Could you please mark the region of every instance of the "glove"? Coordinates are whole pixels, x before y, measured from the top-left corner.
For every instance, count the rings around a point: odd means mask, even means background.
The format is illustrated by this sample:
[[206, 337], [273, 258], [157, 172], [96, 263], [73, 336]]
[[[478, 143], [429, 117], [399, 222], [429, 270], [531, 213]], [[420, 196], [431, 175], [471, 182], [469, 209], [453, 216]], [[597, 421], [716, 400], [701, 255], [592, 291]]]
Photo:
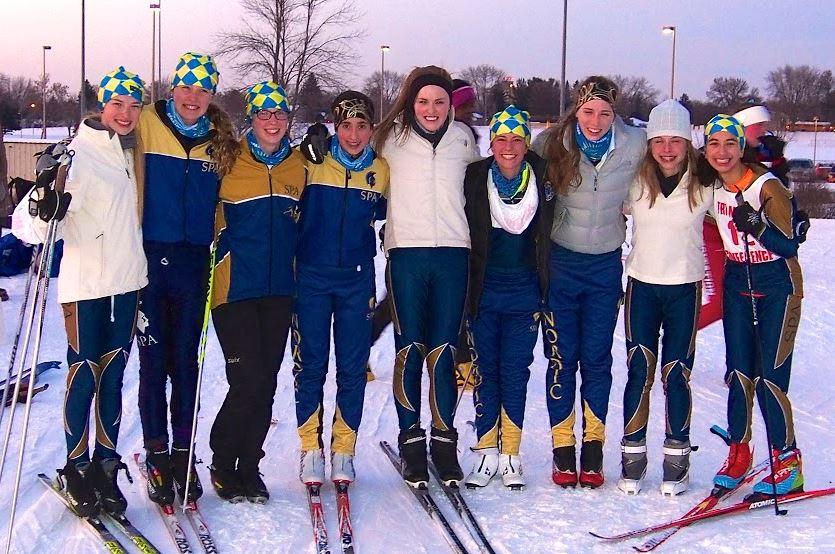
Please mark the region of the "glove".
[[326, 144], [327, 138], [319, 134], [306, 134], [299, 146], [300, 151], [307, 160], [317, 165], [323, 163], [325, 153], [327, 150]]
[[38, 198], [30, 198], [29, 214], [33, 216], [37, 215], [42, 220], [46, 222], [54, 221], [61, 221], [66, 215], [72, 196], [69, 192], [58, 193], [54, 188], [39, 188], [36, 193]]
[[761, 236], [765, 229], [766, 225], [761, 212], [754, 209], [749, 202], [745, 201], [733, 209], [732, 218], [737, 228], [740, 232], [755, 236], [757, 239]]

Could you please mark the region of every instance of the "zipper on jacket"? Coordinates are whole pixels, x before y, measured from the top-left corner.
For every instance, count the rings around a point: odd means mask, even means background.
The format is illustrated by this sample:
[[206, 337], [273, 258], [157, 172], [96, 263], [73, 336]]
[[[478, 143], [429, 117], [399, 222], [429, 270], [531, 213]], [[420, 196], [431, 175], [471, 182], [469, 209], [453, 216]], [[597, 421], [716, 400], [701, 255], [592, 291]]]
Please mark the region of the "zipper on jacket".
[[350, 171], [346, 167], [345, 172], [345, 179], [344, 183], [342, 207], [340, 226], [339, 230], [338, 253], [338, 266], [342, 267], [343, 258], [344, 228], [345, 219], [347, 207], [348, 186], [351, 175]]
[[273, 217], [273, 192], [272, 177], [271, 173], [272, 169], [268, 167], [269, 204], [269, 241], [268, 264], [268, 290], [271, 295], [272, 292], [273, 246], [273, 224], [274, 226]]
[[183, 238], [184, 242], [188, 242], [187, 209], [188, 184], [190, 160], [190, 149], [186, 154], [184, 178], [184, 186], [182, 202], [183, 210]]

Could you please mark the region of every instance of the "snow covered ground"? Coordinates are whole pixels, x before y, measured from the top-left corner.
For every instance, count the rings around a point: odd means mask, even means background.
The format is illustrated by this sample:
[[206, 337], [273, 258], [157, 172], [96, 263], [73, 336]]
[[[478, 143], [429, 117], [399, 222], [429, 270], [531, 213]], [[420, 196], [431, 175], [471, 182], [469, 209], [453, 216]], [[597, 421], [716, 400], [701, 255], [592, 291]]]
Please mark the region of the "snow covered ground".
[[[498, 552], [525, 553], [627, 551], [629, 542], [606, 546], [586, 531], [620, 531], [665, 521], [686, 512], [710, 490], [712, 476], [724, 459], [727, 447], [707, 432], [711, 424], [725, 424], [724, 345], [720, 323], [699, 332], [692, 381], [693, 396], [692, 440], [702, 448], [692, 455], [691, 490], [675, 499], [663, 498], [657, 491], [661, 478], [663, 430], [663, 394], [659, 382], [653, 390], [649, 443], [650, 464], [644, 493], [629, 498], [616, 489], [622, 428], [622, 395], [626, 371], [622, 321], [618, 326], [613, 349], [614, 373], [605, 456], [606, 484], [599, 490], [561, 490], [550, 481], [551, 448], [545, 397], [545, 362], [538, 344], [529, 387], [522, 455], [529, 484], [521, 493], [505, 490], [499, 480], [483, 490], [463, 492]], [[807, 489], [829, 487], [835, 478], [835, 382], [829, 375], [835, 334], [835, 261], [835, 220], [814, 220], [809, 238], [801, 250], [806, 295], [794, 359], [794, 373], [790, 390], [799, 445], [803, 451]], [[357, 547], [360, 553], [445, 553], [449, 549], [377, 446], [379, 440], [397, 441], [397, 422], [392, 396], [393, 339], [389, 329], [372, 351], [371, 362], [378, 379], [368, 385], [356, 465], [359, 479], [350, 489]], [[223, 503], [213, 494], [205, 465], [199, 466], [206, 493], [200, 504], [222, 552], [314, 552], [304, 488], [298, 481], [298, 443], [293, 401], [292, 364], [288, 353], [281, 368], [273, 413], [276, 422], [268, 436], [261, 468], [273, 498], [264, 506]], [[62, 552], [66, 554], [96, 551], [97, 541], [35, 479], [37, 472], [52, 473], [65, 462], [64, 440], [60, 417], [66, 364], [40, 377], [50, 388], [34, 399], [13, 539], [13, 552]], [[790, 505], [788, 515], [777, 519], [769, 509], [701, 524], [682, 530], [663, 547], [669, 551], [754, 552], [784, 550], [835, 551], [835, 498], [831, 497]], [[222, 356], [214, 332], [210, 331], [198, 432], [197, 455], [209, 464], [208, 432], [227, 389]], [[120, 481], [129, 501], [128, 516], [164, 552], [176, 551], [145, 493], [137, 471], [133, 485]], [[137, 405], [138, 361], [134, 351], [125, 374], [123, 416], [119, 448], [132, 467], [131, 454], [141, 449], [141, 429]], [[25, 281], [24, 275], [0, 279], [12, 299], [0, 305], [3, 322], [0, 366], [5, 369]], [[23, 411], [17, 408], [11, 447], [0, 487], [0, 544], [5, 544]], [[52, 286], [40, 360], [65, 359], [66, 338]], [[473, 405], [467, 394], [455, 419], [461, 434], [462, 465], [469, 470], [474, 433], [464, 422], [473, 419]], [[332, 546], [338, 549], [334, 493], [329, 487], [323, 494]], [[326, 423], [332, 418], [335, 389], [332, 370], [326, 386]], [[767, 451], [758, 411], [754, 423], [758, 459]], [[378, 293], [383, 291], [383, 257], [377, 256]], [[454, 515], [439, 493], [437, 497], [450, 517]], [[471, 552], [478, 551], [474, 543], [466, 542]], [[6, 410], [2, 432], [10, 417]], [[427, 405], [423, 421], [429, 422]]]

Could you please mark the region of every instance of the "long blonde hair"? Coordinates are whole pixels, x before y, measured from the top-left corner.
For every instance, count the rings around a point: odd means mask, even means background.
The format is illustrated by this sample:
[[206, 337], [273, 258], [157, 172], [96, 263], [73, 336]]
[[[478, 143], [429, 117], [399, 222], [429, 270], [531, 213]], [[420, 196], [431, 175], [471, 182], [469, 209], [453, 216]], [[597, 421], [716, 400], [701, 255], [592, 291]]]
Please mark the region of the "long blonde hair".
[[[650, 208], [652, 208], [658, 196], [661, 192], [660, 183], [658, 177], [659, 166], [652, 154], [651, 149], [648, 147], [645, 154], [638, 172], [639, 181], [642, 185], [641, 192], [638, 199], [642, 198], [646, 192], [650, 202]], [[684, 166], [682, 173], [689, 171], [687, 187], [688, 201], [691, 212], [697, 206], [698, 202], [697, 198], [701, 185], [697, 176], [696, 171], [698, 160], [698, 153], [693, 146], [691, 141], [687, 141], [687, 153]]]
[[231, 120], [224, 110], [212, 101], [209, 105], [206, 113], [216, 132], [211, 141], [212, 152], [211, 157], [217, 164], [217, 172], [219, 177], [222, 178], [230, 172], [235, 161], [240, 153], [240, 146], [233, 126]]
[[[452, 79], [448, 71], [438, 66], [431, 65], [415, 68], [411, 71], [404, 81], [397, 97], [390, 111], [375, 131], [374, 138], [374, 150], [381, 155], [383, 146], [390, 133], [394, 131], [399, 142], [405, 141], [411, 129], [411, 125], [415, 119], [414, 109], [415, 95], [411, 89], [414, 81], [424, 75], [436, 75], [449, 81], [451, 89]], [[451, 97], [450, 100], [450, 111], [447, 118], [452, 117]], [[402, 115], [399, 125], [396, 119]]]

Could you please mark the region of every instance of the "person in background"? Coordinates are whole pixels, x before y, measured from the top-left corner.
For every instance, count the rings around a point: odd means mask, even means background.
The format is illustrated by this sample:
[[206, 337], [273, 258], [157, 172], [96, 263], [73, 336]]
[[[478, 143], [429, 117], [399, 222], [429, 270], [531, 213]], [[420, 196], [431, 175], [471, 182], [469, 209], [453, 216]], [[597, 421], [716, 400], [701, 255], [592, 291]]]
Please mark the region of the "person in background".
[[531, 139], [528, 113], [511, 104], [491, 118], [490, 133], [492, 156], [469, 165], [465, 177], [465, 207], [471, 240], [468, 309], [468, 324], [473, 364], [477, 378], [473, 397], [477, 443], [473, 450], [476, 455], [466, 485], [471, 488], [486, 486], [495, 475], [500, 475], [505, 486], [516, 489], [526, 485], [520, 453], [528, 381], [539, 327], [540, 311], [547, 301], [550, 243], [554, 196], [552, 187], [545, 181], [546, 164], [537, 154], [528, 151]]
[[[139, 404], [148, 473], [148, 493], [151, 500], [162, 505], [171, 505], [175, 497], [174, 484], [181, 497], [185, 492], [189, 461], [193, 414], [197, 405], [198, 349], [206, 310], [213, 230], [220, 178], [231, 170], [239, 149], [229, 117], [211, 101], [218, 85], [219, 74], [212, 56], [189, 51], [178, 59], [171, 83], [171, 97], [144, 107], [138, 126], [139, 147], [144, 160], [137, 171], [137, 180], [142, 191], [144, 247], [148, 262], [148, 287], [142, 291], [137, 326], [137, 341], [140, 359]], [[196, 470], [192, 470], [188, 501], [196, 500], [203, 492]], [[171, 379], [171, 400], [169, 405], [165, 388]], [[171, 440], [169, 444], [169, 408], [170, 412]]]
[[454, 362], [456, 346], [461, 329], [467, 286], [470, 239], [464, 208], [463, 180], [467, 165], [479, 158], [473, 137], [464, 125], [453, 120], [451, 104], [452, 81], [447, 71], [434, 65], [414, 69], [407, 77], [393, 107], [376, 132], [374, 142], [376, 152], [385, 158], [390, 168], [390, 190], [385, 237], [385, 246], [389, 260], [387, 277], [391, 294], [396, 354], [393, 387], [400, 431], [398, 439], [404, 480], [414, 487], [426, 487], [429, 481], [425, 432], [420, 421], [422, 371], [425, 360], [430, 380], [429, 401], [432, 416], [430, 454], [441, 479], [448, 484], [460, 482], [463, 476], [457, 457], [457, 432], [453, 422], [456, 400]]
[[[545, 353], [550, 362], [546, 374], [547, 399], [553, 446], [553, 482], [564, 487], [580, 485], [595, 488], [603, 484], [603, 445], [605, 438], [605, 425], [612, 379], [612, 342], [622, 295], [622, 277], [621, 246], [625, 239], [625, 219], [622, 208], [646, 148], [644, 130], [627, 126], [614, 111], [618, 90], [612, 81], [604, 77], [593, 76], [585, 79], [577, 89], [574, 107], [558, 125], [539, 135], [533, 149], [543, 154], [549, 163], [548, 176], [557, 194], [552, 232], [549, 309], [543, 316]], [[577, 473], [574, 430], [575, 418], [576, 376], [578, 369], [582, 380], [580, 388], [583, 428], [579, 478]]]
[[305, 484], [323, 484], [325, 477], [325, 456], [323, 447], [324, 387], [328, 369], [332, 324], [336, 361], [336, 404], [331, 431], [330, 449], [331, 481], [351, 484], [355, 479], [354, 458], [358, 433], [363, 411], [367, 363], [371, 345], [371, 317], [376, 301], [374, 260], [377, 250], [374, 222], [385, 218], [389, 179], [388, 164], [376, 155], [370, 144], [375, 118], [372, 100], [360, 92], [349, 90], [337, 95], [331, 107], [336, 132], [323, 156], [308, 160], [309, 182], [302, 197], [299, 238], [296, 259], [298, 288], [293, 330], [294, 376], [298, 431], [301, 442], [300, 479]]
[[251, 127], [240, 142], [240, 152], [231, 170], [222, 180], [215, 224], [217, 245], [212, 293], [212, 318], [226, 363], [226, 373], [229, 389], [212, 426], [210, 444], [213, 454], [210, 470], [212, 486], [221, 498], [234, 502], [247, 498], [251, 502], [261, 504], [269, 499], [269, 491], [260, 475], [259, 464], [264, 455], [263, 446], [270, 424], [279, 368], [284, 355], [291, 320], [295, 290], [294, 261], [297, 240], [298, 202], [305, 186], [306, 172], [301, 154], [291, 149], [287, 134], [289, 109], [284, 89], [276, 83], [265, 80], [250, 87], [246, 95], [246, 111]]
[[744, 478], [752, 464], [751, 440], [754, 397], [755, 393], [765, 422], [774, 472], [755, 484], [747, 500], [757, 501], [769, 498], [775, 490], [778, 495], [803, 490], [802, 455], [797, 447], [791, 405], [788, 395], [794, 345], [800, 320], [803, 289], [802, 271], [797, 256], [799, 244], [805, 239], [805, 229], [797, 226], [797, 210], [791, 193], [775, 176], [760, 165], [742, 161], [747, 141], [742, 123], [731, 116], [719, 113], [705, 125], [705, 157], [717, 176], [711, 215], [715, 218], [726, 252], [723, 301], [723, 322], [726, 350], [725, 382], [729, 387], [727, 412], [730, 443], [729, 454], [714, 479], [715, 487], [726, 490], [735, 488]]
[[473, 120], [476, 110], [477, 97], [475, 88], [468, 82], [462, 79], [453, 79], [453, 85], [452, 102], [455, 112], [455, 120], [464, 123], [473, 134], [474, 139], [478, 142], [479, 137], [473, 125]]
[[[34, 189], [32, 195], [37, 195], [35, 214], [29, 212], [29, 202], [20, 202], [14, 214], [15, 234], [28, 242], [39, 243], [45, 240], [50, 222], [56, 220], [58, 237], [63, 238], [65, 246], [58, 279], [58, 300], [62, 306], [67, 337], [67, 388], [64, 396], [63, 423], [67, 449], [66, 465], [58, 473], [63, 480], [72, 510], [81, 517], [94, 516], [101, 509], [111, 514], [124, 514], [128, 503], [117, 483], [118, 471], [128, 469], [117, 450], [121, 418], [123, 377], [134, 336], [139, 292], [147, 283], [147, 267], [139, 219], [139, 200], [134, 161], [136, 143], [135, 128], [139, 119], [144, 95], [144, 81], [122, 66], [104, 76], [98, 90], [99, 114], [85, 118], [67, 149], [74, 152], [63, 193], [47, 186]], [[89, 449], [89, 421], [92, 414], [95, 427], [95, 446], [91, 460]]]
[[[704, 217], [713, 200], [713, 188], [701, 185], [696, 176], [697, 153], [692, 145], [690, 116], [686, 108], [671, 98], [652, 108], [647, 126], [648, 148], [637, 175], [631, 186], [627, 203], [632, 215], [632, 248], [626, 262], [627, 284], [626, 288], [624, 324], [628, 373], [623, 402], [624, 435], [621, 444], [621, 476], [617, 488], [630, 494], [637, 494], [642, 488], [647, 466], [646, 440], [651, 390], [655, 377], [656, 365], [660, 366], [665, 400], [665, 430], [662, 494], [677, 495], [687, 490], [689, 481], [690, 429], [692, 398], [689, 382], [695, 358], [696, 336], [705, 270], [702, 231]], [[659, 339], [663, 331], [661, 354], [659, 358]]]
[[768, 125], [771, 120], [771, 114], [765, 105], [750, 102], [740, 106], [739, 110], [732, 116], [743, 125], [745, 130], [746, 144], [743, 154], [743, 162], [748, 163], [760, 163], [764, 166], [787, 187], [791, 186], [787, 175], [790, 168], [784, 155], [785, 141], [768, 131]]

